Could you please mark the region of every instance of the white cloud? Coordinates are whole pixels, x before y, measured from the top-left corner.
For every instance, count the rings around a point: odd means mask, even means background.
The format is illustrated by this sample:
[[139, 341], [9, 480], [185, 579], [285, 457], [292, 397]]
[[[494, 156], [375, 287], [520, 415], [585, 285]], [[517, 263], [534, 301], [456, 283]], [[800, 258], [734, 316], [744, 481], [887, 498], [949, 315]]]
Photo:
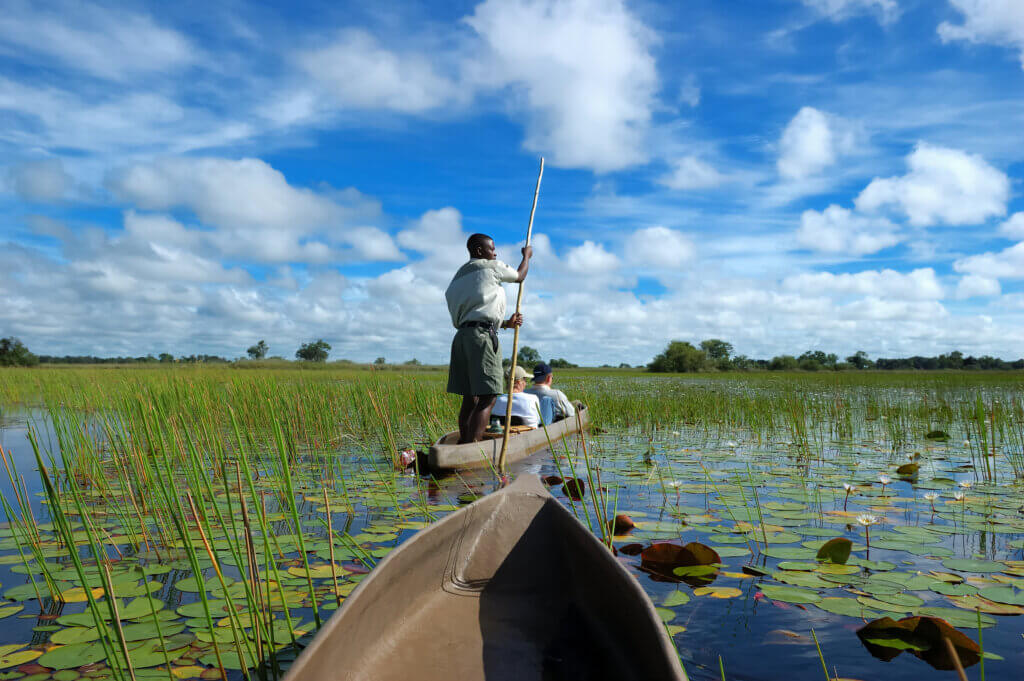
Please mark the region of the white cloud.
[[679, 96], [679, 101], [687, 105], [692, 108], [699, 106], [701, 99], [701, 89], [698, 80], [693, 74], [689, 74], [684, 80], [680, 87]]
[[121, 198], [147, 210], [165, 210], [181, 207], [189, 208], [203, 223], [232, 227], [260, 226], [304, 232], [329, 220], [334, 209], [331, 202], [310, 190], [291, 186], [282, 173], [259, 159], [251, 158], [236, 160], [212, 158], [191, 159], [173, 158], [150, 164], [138, 164], [112, 175], [107, 186]]
[[[383, 48], [374, 36], [363, 30], [348, 29], [341, 32], [332, 43], [324, 47], [300, 53], [297, 57], [298, 63], [313, 77], [325, 83], [332, 95], [343, 107], [361, 109], [384, 109], [407, 113], [418, 113], [440, 107], [460, 98], [464, 91], [450, 78], [438, 72], [432, 55], [412, 52], [403, 54]], [[307, 115], [310, 104], [308, 99], [292, 100], [289, 110], [278, 112], [280, 117], [294, 119]]]
[[162, 211], [184, 208], [190, 211], [206, 226], [216, 228], [205, 236], [206, 242], [224, 255], [264, 262], [300, 261], [322, 263], [334, 260], [393, 261], [405, 259], [391, 238], [380, 228], [352, 223], [379, 216], [379, 203], [351, 188], [339, 191], [327, 187], [318, 191], [290, 185], [282, 173], [259, 159], [171, 158], [131, 166], [108, 175], [107, 186], [116, 196], [143, 209]]
[[955, 271], [963, 273], [976, 274], [984, 277], [1016, 279], [1024, 278], [1024, 240], [997, 253], [990, 252], [969, 256], [956, 260], [953, 267]]
[[932, 268], [920, 268], [905, 274], [889, 269], [835, 274], [828, 272], [795, 275], [785, 278], [782, 283], [783, 289], [806, 295], [826, 295], [832, 293], [843, 295], [857, 295], [889, 300], [916, 301], [923, 300], [937, 300], [944, 297], [944, 291]]
[[682, 233], [662, 226], [655, 226], [637, 230], [627, 238], [625, 245], [625, 256], [629, 263], [640, 268], [660, 268], [671, 269], [678, 268], [694, 259], [697, 251], [692, 241]]
[[726, 181], [726, 177], [710, 165], [691, 155], [681, 158], [674, 162], [672, 171], [658, 179], [659, 183], [672, 189], [679, 190], [689, 190], [715, 187]]
[[622, 0], [574, 0], [562, 3], [551, 0], [486, 0], [465, 20], [488, 45], [489, 59], [478, 75], [484, 88], [491, 83], [506, 84], [520, 91], [527, 118], [526, 149], [551, 155], [553, 164], [565, 167], [585, 167], [604, 173], [646, 161], [645, 136], [654, 106], [657, 77], [655, 61], [649, 50], [655, 35], [629, 12]]
[[998, 296], [1001, 292], [1001, 288], [998, 280], [984, 276], [972, 274], [968, 274], [960, 279], [957, 285], [956, 294], [956, 298], [961, 299], [966, 299], [974, 297], [981, 297]]
[[466, 247], [468, 235], [463, 232], [461, 213], [452, 206], [439, 209], [427, 211], [406, 229], [399, 232], [397, 236], [398, 244], [404, 248], [424, 253], [438, 253], [455, 252], [460, 262], [468, 258]]
[[835, 163], [840, 155], [847, 154], [854, 150], [856, 143], [856, 135], [852, 126], [839, 118], [810, 107], [803, 107], [789, 123], [783, 133], [779, 145], [778, 171], [784, 177], [790, 179], [802, 179], [816, 174]]
[[814, 251], [830, 253], [841, 253], [853, 256], [858, 256], [874, 253], [899, 243], [900, 239], [895, 224], [884, 218], [862, 216], [836, 205], [831, 205], [822, 212], [807, 210], [801, 215], [801, 223], [796, 233], [796, 240], [799, 245]]
[[963, 16], [963, 24], [943, 22], [938, 26], [938, 33], [944, 42], [963, 41], [974, 43], [987, 43], [1019, 49], [1022, 68], [1024, 68], [1024, 5], [1018, 0], [948, 0]]
[[877, 15], [881, 23], [886, 24], [896, 20], [900, 14], [900, 9], [896, 0], [801, 0], [806, 5], [812, 8], [833, 21], [839, 21], [862, 12], [872, 12]]
[[1024, 239], [1024, 212], [1017, 212], [999, 226], [999, 233], [1010, 238], [1019, 239]]
[[606, 250], [602, 244], [587, 240], [580, 245], [570, 250], [565, 259], [566, 266], [571, 272], [599, 277], [609, 271], [617, 269], [620, 264], [619, 259], [614, 255]]
[[192, 63], [197, 58], [197, 50], [180, 32], [159, 25], [149, 16], [133, 12], [123, 7], [108, 8], [89, 3], [68, 2], [48, 3], [45, 8], [37, 3], [6, 0], [0, 18], [0, 52], [14, 53], [31, 52], [59, 62], [64, 66], [107, 79], [124, 80], [144, 74], [163, 72]]
[[855, 201], [858, 210], [870, 212], [891, 208], [906, 215], [914, 226], [951, 225], [972, 225], [981, 223], [989, 218], [1005, 214], [1010, 189], [1009, 180], [1006, 175], [986, 162], [982, 157], [957, 150], [921, 143], [906, 159], [909, 170], [906, 175], [884, 179], [876, 178], [862, 191]]
[[33, 201], [52, 201], [62, 199], [72, 182], [72, 178], [65, 170], [61, 160], [55, 158], [21, 163], [11, 168], [9, 175], [11, 185], [15, 193], [25, 199]]

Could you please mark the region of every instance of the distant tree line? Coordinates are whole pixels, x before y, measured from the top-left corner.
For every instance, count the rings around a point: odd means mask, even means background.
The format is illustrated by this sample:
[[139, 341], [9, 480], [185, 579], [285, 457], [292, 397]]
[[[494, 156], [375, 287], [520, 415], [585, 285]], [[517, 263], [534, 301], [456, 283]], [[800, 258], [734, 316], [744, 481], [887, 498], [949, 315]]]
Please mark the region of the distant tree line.
[[733, 355], [733, 345], [717, 338], [701, 341], [699, 348], [686, 341], [671, 341], [663, 352], [656, 356], [646, 367], [653, 372], [748, 371], [756, 370], [779, 371], [811, 371], [880, 370], [1017, 370], [1024, 369], [1024, 359], [1008, 361], [988, 356], [974, 357], [955, 351], [934, 357], [884, 358], [873, 360], [862, 349], [840, 361], [838, 355], [818, 350], [809, 350], [798, 356], [782, 354], [769, 359], [753, 359], [743, 355]]
[[[531, 372], [535, 366], [543, 361], [542, 357], [539, 351], [529, 346], [523, 346], [518, 350], [517, 357], [517, 366], [520, 366]], [[552, 358], [547, 362], [553, 369], [578, 367], [578, 365], [570, 362], [562, 358]], [[511, 364], [511, 360], [507, 358], [502, 359], [503, 367], [509, 368]]]

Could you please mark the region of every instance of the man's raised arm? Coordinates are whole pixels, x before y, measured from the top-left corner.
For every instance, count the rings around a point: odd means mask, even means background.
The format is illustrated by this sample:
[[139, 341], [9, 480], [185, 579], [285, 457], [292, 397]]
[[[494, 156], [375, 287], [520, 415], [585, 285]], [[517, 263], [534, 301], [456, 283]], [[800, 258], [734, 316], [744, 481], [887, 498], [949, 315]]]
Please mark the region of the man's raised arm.
[[525, 279], [529, 270], [529, 265], [533, 252], [532, 246], [525, 246], [522, 250], [523, 258], [517, 269], [518, 274], [517, 283], [522, 283]]

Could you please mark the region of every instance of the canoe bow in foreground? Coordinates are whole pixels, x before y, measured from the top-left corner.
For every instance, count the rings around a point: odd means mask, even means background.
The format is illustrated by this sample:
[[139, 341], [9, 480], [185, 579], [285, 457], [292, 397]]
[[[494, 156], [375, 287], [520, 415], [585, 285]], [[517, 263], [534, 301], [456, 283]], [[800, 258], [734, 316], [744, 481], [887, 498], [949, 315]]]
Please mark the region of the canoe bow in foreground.
[[523, 474], [513, 485], [483, 498], [428, 527], [390, 553], [357, 588], [291, 667], [284, 681], [683, 681], [687, 680], [674, 647], [644, 590], [609, 551], [546, 490], [535, 475]]
[[[455, 431], [440, 438], [428, 451], [428, 465], [431, 470], [439, 471], [460, 469], [498, 467], [502, 442], [500, 437], [475, 443], [455, 444], [459, 434]], [[590, 415], [588, 407], [576, 402], [579, 418], [567, 418], [547, 426], [511, 435], [508, 446], [507, 461], [512, 462], [525, 458], [552, 445], [567, 436], [579, 432], [581, 423], [583, 428], [588, 428], [590, 421]]]

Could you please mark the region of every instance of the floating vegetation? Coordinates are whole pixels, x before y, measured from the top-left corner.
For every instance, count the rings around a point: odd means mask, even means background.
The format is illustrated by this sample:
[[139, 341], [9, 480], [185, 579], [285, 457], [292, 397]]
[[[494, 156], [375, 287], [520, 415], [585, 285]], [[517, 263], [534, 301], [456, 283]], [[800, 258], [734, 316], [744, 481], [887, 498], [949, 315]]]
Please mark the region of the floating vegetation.
[[[1012, 679], [1021, 669], [1019, 629], [1024, 607], [1024, 430], [1019, 377], [957, 374], [796, 376], [764, 375], [685, 378], [583, 374], [559, 379], [563, 390], [589, 403], [601, 431], [536, 459], [553, 493], [616, 552], [650, 594], [692, 674], [769, 678], [765, 655], [792, 670], [796, 678], [821, 678], [795, 651], [821, 658], [834, 678], [910, 678], [950, 662], [943, 638], [951, 641], [963, 667], [985, 663], [989, 673]], [[322, 623], [391, 549], [437, 518], [497, 488], [491, 472], [442, 478], [396, 469], [396, 452], [423, 447], [447, 428], [457, 406], [443, 391], [443, 374], [396, 375], [332, 372], [133, 369], [0, 371], [0, 401], [7, 419], [0, 500], [8, 523], [0, 529], [0, 681], [61, 681], [279, 677]]]

